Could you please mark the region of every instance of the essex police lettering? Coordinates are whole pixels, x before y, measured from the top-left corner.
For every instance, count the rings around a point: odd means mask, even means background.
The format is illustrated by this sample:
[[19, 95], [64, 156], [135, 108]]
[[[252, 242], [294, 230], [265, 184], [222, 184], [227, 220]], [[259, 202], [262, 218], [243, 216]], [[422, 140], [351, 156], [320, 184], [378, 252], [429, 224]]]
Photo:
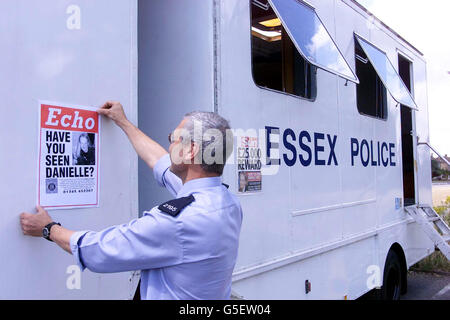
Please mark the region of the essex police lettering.
[[380, 142], [368, 141], [364, 139], [360, 141], [355, 138], [351, 138], [351, 162], [352, 166], [355, 166], [355, 161], [359, 160], [364, 167], [371, 166], [381, 166], [385, 167], [390, 166], [396, 167], [395, 158], [395, 144], [393, 143]]
[[[291, 167], [297, 164], [306, 167], [313, 165], [318, 166], [339, 166], [339, 161], [337, 155], [338, 135], [316, 132], [310, 132], [303, 130], [296, 132], [292, 129], [286, 128], [282, 134], [279, 127], [266, 126], [266, 147], [267, 165], [279, 165], [282, 159], [287, 166]], [[349, 148], [352, 166], [359, 164], [365, 167], [371, 166], [396, 167], [395, 157], [396, 144], [392, 143], [362, 139], [350, 138]], [[281, 154], [279, 143], [283, 143], [286, 152]]]

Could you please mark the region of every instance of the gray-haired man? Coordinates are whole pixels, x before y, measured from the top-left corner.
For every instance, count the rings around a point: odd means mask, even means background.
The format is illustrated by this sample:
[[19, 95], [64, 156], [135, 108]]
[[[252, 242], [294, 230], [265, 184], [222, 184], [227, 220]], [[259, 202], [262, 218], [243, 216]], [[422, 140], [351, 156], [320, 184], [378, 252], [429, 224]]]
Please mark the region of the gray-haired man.
[[111, 119], [125, 132], [140, 157], [153, 169], [155, 178], [161, 186], [166, 187], [176, 198], [154, 208], [127, 224], [109, 228], [99, 232], [86, 231], [74, 232], [54, 223], [46, 211], [38, 206], [38, 214], [21, 213], [21, 222], [24, 235], [44, 236], [72, 254], [81, 268], [103, 273], [141, 270], [140, 296], [144, 299], [229, 299], [231, 292], [231, 279], [237, 256], [239, 237], [242, 220], [242, 211], [239, 202], [220, 181], [225, 162], [232, 149], [232, 138], [228, 122], [217, 114], [206, 112], [193, 112], [186, 115], [178, 126], [169, 136], [170, 143], [169, 152], [128, 121], [119, 102], [107, 102], [97, 112]]

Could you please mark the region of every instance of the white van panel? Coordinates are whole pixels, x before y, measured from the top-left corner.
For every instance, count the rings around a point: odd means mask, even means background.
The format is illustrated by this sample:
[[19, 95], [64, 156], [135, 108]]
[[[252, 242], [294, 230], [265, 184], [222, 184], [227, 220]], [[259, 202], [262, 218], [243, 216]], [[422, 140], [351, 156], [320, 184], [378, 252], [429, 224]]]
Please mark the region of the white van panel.
[[[0, 256], [4, 258], [0, 276], [0, 299], [126, 299], [134, 294], [130, 273], [108, 274], [96, 274], [86, 271], [81, 274], [81, 289], [68, 289], [66, 282], [71, 275], [67, 273], [68, 267], [75, 264], [73, 257], [45, 239], [33, 239], [22, 234], [19, 222], [19, 214], [24, 211], [34, 212], [37, 196], [38, 136], [38, 99], [76, 105], [99, 106], [108, 99], [120, 100], [125, 107], [127, 114], [132, 121], [137, 122], [137, 94], [136, 71], [137, 56], [136, 25], [137, 10], [136, 1], [109, 0], [43, 1], [8, 0], [0, 2], [0, 38], [2, 45], [0, 64], [0, 94], [2, 98], [2, 116], [0, 122], [1, 149], [6, 152], [0, 159], [0, 173], [3, 183], [1, 200], [4, 207], [0, 220]], [[110, 121], [103, 121], [101, 135], [100, 208], [50, 211], [52, 218], [70, 230], [100, 230], [108, 226], [127, 222], [138, 215], [137, 198], [137, 158], [125, 135]], [[80, 29], [68, 29], [67, 22], [73, 13], [67, 8], [75, 4], [80, 10]]]

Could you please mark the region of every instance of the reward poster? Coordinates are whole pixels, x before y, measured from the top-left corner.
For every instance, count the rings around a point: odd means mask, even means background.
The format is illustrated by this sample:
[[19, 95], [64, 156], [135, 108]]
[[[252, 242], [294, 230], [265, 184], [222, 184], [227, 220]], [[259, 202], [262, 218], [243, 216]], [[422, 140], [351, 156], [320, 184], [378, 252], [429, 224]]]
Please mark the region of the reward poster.
[[237, 138], [238, 184], [238, 193], [248, 193], [259, 192], [262, 190], [261, 159], [261, 149], [258, 144], [258, 138], [249, 136], [240, 136]]
[[39, 127], [39, 151], [38, 174], [38, 204], [43, 207], [54, 209], [65, 209], [73, 207], [98, 207], [99, 183], [99, 147], [100, 117], [93, 107], [77, 107], [46, 103], [39, 103], [40, 116]]

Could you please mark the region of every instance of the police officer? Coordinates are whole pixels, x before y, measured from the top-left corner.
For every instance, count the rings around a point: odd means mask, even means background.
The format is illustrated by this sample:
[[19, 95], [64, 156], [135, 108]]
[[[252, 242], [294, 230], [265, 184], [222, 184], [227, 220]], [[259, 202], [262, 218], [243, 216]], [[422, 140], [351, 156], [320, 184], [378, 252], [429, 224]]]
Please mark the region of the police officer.
[[[93, 272], [106, 273], [141, 270], [140, 295], [142, 299], [230, 299], [231, 281], [238, 251], [238, 243], [242, 219], [242, 212], [238, 199], [220, 182], [225, 161], [232, 149], [232, 137], [226, 134], [229, 127], [228, 122], [215, 113], [203, 112], [193, 112], [186, 115], [174, 132], [169, 135], [170, 144], [169, 153], [127, 120], [120, 102], [107, 102], [96, 112], [113, 120], [127, 135], [139, 156], [153, 169], [155, 179], [172, 193], [175, 199], [144, 212], [142, 217], [125, 224], [108, 228], [99, 232], [87, 231], [73, 232], [54, 222], [43, 208], [37, 206], [38, 214], [22, 213], [20, 217], [23, 234], [33, 236], [43, 236], [73, 255], [83, 271], [86, 267]], [[204, 135], [195, 134], [199, 128]]]

